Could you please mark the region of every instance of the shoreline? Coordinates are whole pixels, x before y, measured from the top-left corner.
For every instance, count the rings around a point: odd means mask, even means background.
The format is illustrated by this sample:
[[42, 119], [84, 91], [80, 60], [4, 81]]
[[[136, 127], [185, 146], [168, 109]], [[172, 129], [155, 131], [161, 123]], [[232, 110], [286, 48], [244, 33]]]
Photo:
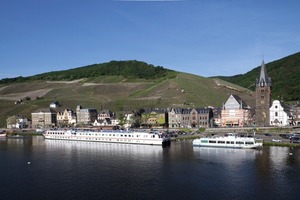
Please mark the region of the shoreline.
[[[190, 140], [196, 139], [202, 137], [221, 136], [229, 132], [251, 135], [258, 138], [263, 139], [263, 145], [266, 146], [290, 147], [300, 147], [300, 144], [296, 143], [290, 143], [290, 139], [285, 139], [280, 137], [279, 134], [288, 134], [295, 133], [295, 130], [300, 133], [300, 131], [296, 129], [290, 127], [288, 128], [278, 128], [270, 127], [268, 128], [209, 128], [207, 129], [202, 133], [197, 134], [193, 135], [189, 134], [181, 135], [177, 135], [177, 137], [171, 137], [171, 141], [175, 141]], [[7, 131], [7, 136], [9, 137], [18, 135], [21, 136], [42, 136], [42, 133], [36, 132], [36, 131], [32, 129], [26, 130], [22, 129], [24, 130], [13, 130]], [[278, 140], [280, 140], [280, 142], [276, 142], [272, 141], [273, 139]], [[271, 134], [268, 136], [264, 135], [267, 133]]]

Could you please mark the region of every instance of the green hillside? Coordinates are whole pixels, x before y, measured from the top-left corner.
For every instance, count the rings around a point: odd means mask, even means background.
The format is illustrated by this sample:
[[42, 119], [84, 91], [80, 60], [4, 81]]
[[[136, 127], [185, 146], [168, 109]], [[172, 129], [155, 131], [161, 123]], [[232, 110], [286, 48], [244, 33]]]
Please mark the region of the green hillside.
[[[236, 94], [240, 96], [250, 105], [253, 105], [253, 92], [231, 83], [218, 79], [206, 78], [190, 74], [177, 72], [159, 67], [149, 66], [149, 73], [156, 72], [151, 79], [148, 75], [133, 75], [137, 73], [132, 69], [140, 70], [144, 70], [130, 66], [131, 72], [102, 75], [94, 76], [93, 72], [89, 77], [78, 76], [78, 79], [74, 79], [66, 78], [69, 71], [47, 73], [31, 77], [15, 80], [4, 79], [0, 87], [0, 127], [5, 127], [7, 116], [19, 114], [31, 119], [31, 112], [37, 111], [42, 108], [48, 108], [52, 101], [58, 101], [61, 105], [60, 110], [67, 108], [75, 110], [76, 106], [80, 105], [84, 108], [95, 108], [99, 111], [102, 109], [108, 109], [114, 112], [128, 111], [137, 110], [141, 108], [152, 108], [156, 107], [160, 108], [177, 107], [187, 108], [196, 107], [205, 107], [209, 106], [220, 107], [226, 101], [230, 94]], [[20, 99], [28, 99], [19, 104], [14, 103]], [[77, 75], [76, 68], [71, 70]], [[79, 70], [85, 71], [83, 67]]]
[[[286, 101], [293, 101], [300, 100], [300, 52], [286, 57], [266, 64], [267, 71], [272, 80], [272, 93], [273, 99], [279, 99], [283, 98]], [[249, 89], [253, 91], [255, 90], [255, 81], [258, 76], [260, 72], [260, 65], [252, 70], [244, 74], [228, 77], [221, 76], [217, 78], [219, 78], [236, 84]]]

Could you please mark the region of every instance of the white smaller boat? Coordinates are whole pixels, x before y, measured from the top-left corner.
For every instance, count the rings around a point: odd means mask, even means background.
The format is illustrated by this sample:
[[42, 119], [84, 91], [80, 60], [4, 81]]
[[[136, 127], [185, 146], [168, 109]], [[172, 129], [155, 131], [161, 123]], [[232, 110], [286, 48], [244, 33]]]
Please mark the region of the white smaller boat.
[[261, 139], [244, 137], [240, 137], [238, 136], [234, 133], [229, 133], [225, 136], [205, 137], [193, 140], [193, 146], [213, 147], [232, 148], [244, 148], [249, 149], [254, 148], [258, 148], [263, 146], [263, 140]]
[[37, 128], [36, 131], [38, 133], [44, 133], [45, 131], [45, 130], [41, 128]]
[[0, 132], [0, 138], [5, 138], [7, 136], [6, 132]]

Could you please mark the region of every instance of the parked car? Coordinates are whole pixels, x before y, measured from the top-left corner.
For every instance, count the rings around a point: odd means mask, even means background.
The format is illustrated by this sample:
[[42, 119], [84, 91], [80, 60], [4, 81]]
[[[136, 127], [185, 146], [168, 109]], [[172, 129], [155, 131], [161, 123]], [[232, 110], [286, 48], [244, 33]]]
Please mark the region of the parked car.
[[265, 133], [267, 134], [263, 134], [266, 136], [273, 136], [269, 133]]
[[290, 139], [290, 143], [300, 143], [300, 138], [298, 137], [294, 137]]
[[282, 140], [276, 139], [272, 139], [272, 142], [282, 142]]
[[284, 139], [289, 139], [293, 136], [290, 134], [279, 134], [280, 137]]

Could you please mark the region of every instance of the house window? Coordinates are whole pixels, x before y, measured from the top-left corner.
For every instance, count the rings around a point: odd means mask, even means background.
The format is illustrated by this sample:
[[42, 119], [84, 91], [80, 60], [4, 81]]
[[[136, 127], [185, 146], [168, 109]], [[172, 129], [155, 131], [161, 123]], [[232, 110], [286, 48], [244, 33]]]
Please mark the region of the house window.
[[275, 112], [275, 116], [277, 117], [278, 116], [278, 112]]

